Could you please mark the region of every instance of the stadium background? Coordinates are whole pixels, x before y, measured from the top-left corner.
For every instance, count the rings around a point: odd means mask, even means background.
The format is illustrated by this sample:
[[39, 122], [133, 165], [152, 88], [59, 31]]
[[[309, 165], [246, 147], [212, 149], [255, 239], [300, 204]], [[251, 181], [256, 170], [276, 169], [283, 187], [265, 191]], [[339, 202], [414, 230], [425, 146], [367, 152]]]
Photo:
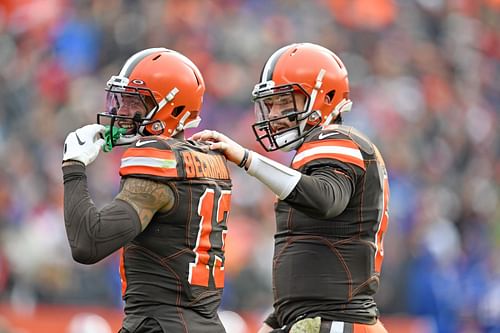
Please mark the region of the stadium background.
[[[88, 268], [72, 262], [63, 226], [61, 148], [67, 132], [95, 120], [95, 114], [103, 108], [105, 82], [113, 75], [128, 56], [143, 48], [161, 46], [182, 51], [198, 64], [206, 80], [207, 90], [200, 128], [218, 129], [260, 152], [250, 128], [254, 113], [249, 94], [266, 59], [276, 48], [295, 41], [317, 42], [337, 52], [349, 68], [353, 108], [345, 120], [368, 134], [380, 148], [388, 166], [391, 186], [390, 224], [385, 243], [385, 259], [377, 301], [389, 332], [448, 333], [500, 332], [500, 211], [499, 207], [500, 151], [498, 115], [500, 108], [500, 0], [333, 0], [329, 1], [189, 0], [170, 1], [80, 0], [0, 0], [0, 333], [115, 333], [121, 322], [121, 304], [116, 255]], [[254, 332], [260, 320], [270, 310], [273, 219], [273, 194], [257, 182], [233, 168], [234, 192], [227, 247], [226, 284], [222, 308], [229, 333]], [[90, 187], [98, 206], [114, 197], [118, 188], [120, 149], [101, 156], [89, 169]], [[278, 153], [274, 157], [287, 164], [290, 154]]]

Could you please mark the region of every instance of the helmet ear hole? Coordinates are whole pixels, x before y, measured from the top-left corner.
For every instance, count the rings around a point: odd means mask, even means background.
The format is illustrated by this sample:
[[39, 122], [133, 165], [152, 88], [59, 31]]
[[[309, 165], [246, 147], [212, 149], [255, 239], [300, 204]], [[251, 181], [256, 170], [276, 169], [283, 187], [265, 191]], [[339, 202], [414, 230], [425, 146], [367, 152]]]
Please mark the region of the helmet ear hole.
[[331, 104], [335, 95], [336, 90], [332, 90], [330, 91], [326, 94], [325, 95], [325, 103], [327, 104]]
[[180, 114], [181, 114], [185, 107], [186, 106], [178, 106], [174, 108], [172, 112], [172, 116], [175, 117], [176, 117]]

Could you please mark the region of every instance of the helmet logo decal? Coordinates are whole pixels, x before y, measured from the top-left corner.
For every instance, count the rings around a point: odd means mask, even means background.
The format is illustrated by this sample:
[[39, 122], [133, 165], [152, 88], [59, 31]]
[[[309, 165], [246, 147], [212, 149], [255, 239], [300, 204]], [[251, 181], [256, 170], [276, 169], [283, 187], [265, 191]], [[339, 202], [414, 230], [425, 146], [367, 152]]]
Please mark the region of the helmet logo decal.
[[135, 79], [131, 82], [134, 84], [139, 85], [145, 85], [145, 82], [139, 79]]

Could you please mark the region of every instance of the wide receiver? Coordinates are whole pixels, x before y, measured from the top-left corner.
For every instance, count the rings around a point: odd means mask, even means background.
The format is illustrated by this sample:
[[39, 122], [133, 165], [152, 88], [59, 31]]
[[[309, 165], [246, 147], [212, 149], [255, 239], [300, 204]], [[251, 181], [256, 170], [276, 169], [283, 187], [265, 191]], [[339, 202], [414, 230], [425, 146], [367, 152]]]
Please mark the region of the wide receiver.
[[378, 333], [386, 332], [379, 319], [379, 312], [373, 297], [378, 288], [383, 257], [383, 237], [388, 225], [389, 190], [387, 173], [382, 157], [373, 143], [354, 128], [342, 124], [342, 115], [351, 109], [347, 70], [339, 57], [331, 51], [321, 46], [308, 43], [300, 43], [286, 46], [276, 51], [265, 64], [259, 81], [252, 92], [257, 120], [253, 127], [254, 134], [265, 150], [297, 151], [290, 166], [286, 166], [244, 148], [223, 134], [208, 130], [195, 134], [191, 139], [212, 141], [211, 150], [223, 152], [227, 159], [245, 169], [248, 174], [258, 179], [277, 195], [275, 245], [273, 267], [274, 312], [269, 315], [259, 332], [351, 333], [362, 332]]
[[[226, 224], [230, 206], [231, 183], [225, 157], [220, 152], [208, 150], [206, 144], [184, 140], [184, 129], [198, 126], [205, 87], [201, 73], [191, 60], [177, 52], [162, 48], [141, 50], [126, 61], [119, 74], [108, 81], [106, 112], [98, 114], [98, 124], [87, 125], [69, 134], [66, 139], [63, 159], [65, 224], [73, 258], [82, 264], [94, 264], [121, 248], [121, 261], [120, 270], [125, 311], [125, 316], [120, 333], [141, 333], [180, 332], [219, 333], [225, 330], [217, 314], [224, 284], [224, 242], [227, 232]], [[85, 170], [103, 147], [111, 148], [117, 145], [131, 145], [123, 154], [119, 171], [122, 178], [119, 194], [101, 209], [97, 209], [89, 195]]]

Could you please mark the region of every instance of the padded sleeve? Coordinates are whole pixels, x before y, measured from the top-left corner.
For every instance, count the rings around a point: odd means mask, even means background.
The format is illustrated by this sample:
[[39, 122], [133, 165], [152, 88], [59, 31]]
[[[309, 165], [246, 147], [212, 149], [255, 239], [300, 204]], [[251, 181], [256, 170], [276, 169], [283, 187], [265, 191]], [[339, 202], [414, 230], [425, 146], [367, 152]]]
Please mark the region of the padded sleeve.
[[88, 192], [87, 179], [84, 165], [70, 165], [63, 167], [64, 191], [64, 213], [66, 232], [74, 260], [83, 264], [92, 264], [101, 260], [117, 250], [135, 238], [141, 231], [141, 225], [139, 217], [133, 207], [125, 201], [116, 199], [98, 211]]

